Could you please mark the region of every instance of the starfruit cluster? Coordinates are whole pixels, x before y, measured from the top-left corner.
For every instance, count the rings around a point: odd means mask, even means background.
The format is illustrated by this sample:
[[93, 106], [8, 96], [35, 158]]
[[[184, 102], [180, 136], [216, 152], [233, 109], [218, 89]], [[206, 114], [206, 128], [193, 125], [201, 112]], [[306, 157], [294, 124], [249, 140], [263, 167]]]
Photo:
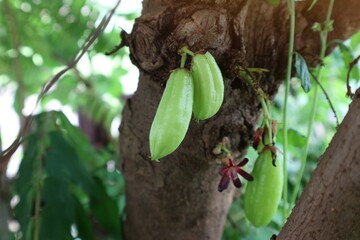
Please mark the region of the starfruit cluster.
[[[151, 126], [149, 137], [151, 159], [156, 161], [170, 154], [177, 149], [183, 140], [189, 127], [192, 114], [193, 113], [196, 120], [205, 120], [215, 115], [219, 110], [222, 104], [224, 95], [224, 86], [222, 74], [213, 56], [208, 51], [204, 54], [194, 54], [185, 47], [182, 53], [182, 59], [180, 68], [176, 69], [171, 72], [162, 97]], [[187, 54], [192, 56], [191, 68], [189, 70], [184, 67]]]

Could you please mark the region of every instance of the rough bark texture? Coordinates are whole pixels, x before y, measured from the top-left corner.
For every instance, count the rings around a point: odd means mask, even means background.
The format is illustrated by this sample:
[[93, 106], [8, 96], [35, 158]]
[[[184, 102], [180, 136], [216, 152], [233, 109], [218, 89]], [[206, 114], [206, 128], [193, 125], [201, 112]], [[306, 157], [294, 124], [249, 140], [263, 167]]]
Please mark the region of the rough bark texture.
[[[178, 1], [162, 0], [144, 0], [142, 16], [137, 20], [131, 35], [122, 34], [124, 43], [129, 46], [132, 60], [140, 68], [140, 79], [138, 89], [134, 96], [128, 101], [124, 110], [120, 132], [121, 167], [125, 177], [127, 205], [126, 210], [125, 233], [127, 240], [175, 239], [221, 239], [225, 218], [235, 190], [231, 188], [222, 193], [217, 193], [217, 185], [220, 179], [218, 172], [220, 166], [210, 152], [225, 135], [230, 138], [234, 151], [244, 154], [252, 138], [254, 125], [257, 121], [260, 107], [256, 95], [244, 82], [234, 76], [235, 65], [270, 69], [270, 73], [262, 78], [260, 82], [263, 89], [271, 96], [275, 94], [284, 74], [285, 69], [288, 41], [288, 14], [285, 2], [275, 9], [264, 0], [216, 0]], [[209, 120], [198, 122], [192, 121], [185, 140], [175, 152], [158, 163], [150, 162], [148, 138], [150, 127], [170, 70], [179, 67], [180, 58], [176, 51], [183, 45], [188, 45], [192, 51], [210, 50], [217, 59], [225, 76], [225, 97], [223, 105], [219, 113]], [[313, 21], [322, 22], [328, 1], [320, 0], [311, 12], [306, 11], [311, 1], [297, 2], [296, 49], [300, 50], [306, 57], [308, 61], [314, 59], [320, 49], [318, 35], [310, 30]], [[336, 1], [334, 16], [336, 29], [330, 38], [344, 39], [354, 32], [360, 25], [360, 18], [356, 9], [359, 4], [358, 0]], [[345, 21], [342, 17], [344, 12], [348, 13]], [[338, 6], [344, 6], [341, 11]]]
[[277, 240], [316, 240], [320, 239], [349, 240], [356, 240], [360, 239], [360, 135], [360, 90], [358, 90], [351, 105], [348, 113], [338, 129], [328, 148], [320, 160], [318, 166], [298, 202], [286, 224], [282, 230]]

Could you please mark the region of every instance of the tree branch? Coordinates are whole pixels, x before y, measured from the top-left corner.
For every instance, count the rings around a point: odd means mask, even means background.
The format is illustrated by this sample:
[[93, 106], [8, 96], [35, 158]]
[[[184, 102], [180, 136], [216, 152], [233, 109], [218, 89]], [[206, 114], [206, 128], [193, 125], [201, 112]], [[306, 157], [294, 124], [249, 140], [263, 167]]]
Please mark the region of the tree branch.
[[360, 173], [359, 175], [360, 166], [360, 89], [358, 89], [352, 102], [349, 111], [324, 154], [320, 159], [317, 167], [288, 220], [277, 239], [277, 240], [328, 239], [360, 239]]

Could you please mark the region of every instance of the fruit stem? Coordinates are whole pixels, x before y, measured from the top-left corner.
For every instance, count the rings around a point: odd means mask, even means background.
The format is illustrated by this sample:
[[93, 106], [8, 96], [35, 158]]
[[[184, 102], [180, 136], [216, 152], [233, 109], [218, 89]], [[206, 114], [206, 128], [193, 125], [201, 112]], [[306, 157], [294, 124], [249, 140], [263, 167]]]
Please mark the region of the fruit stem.
[[[272, 139], [273, 135], [272, 130], [272, 120], [270, 108], [270, 103], [267, 97], [267, 96], [260, 87], [257, 81], [253, 79], [253, 77], [251, 73], [251, 71], [258, 70], [257, 68], [249, 68], [243, 69], [245, 68], [240, 68], [238, 75], [244, 79], [255, 91], [259, 98], [262, 108], [264, 118], [264, 122], [268, 129], [269, 140], [269, 144], [273, 143]], [[259, 70], [264, 71], [264, 68]]]
[[226, 153], [227, 156], [231, 156], [232, 154], [232, 153], [226, 146], [222, 145], [221, 148], [222, 151]]
[[269, 144], [272, 144], [273, 141], [272, 140], [273, 135], [272, 132], [272, 126], [271, 121], [272, 123], [271, 116], [271, 115], [269, 111], [267, 102], [264, 97], [260, 97], [260, 100], [262, 108], [265, 121], [265, 124], [268, 130]]
[[184, 51], [181, 55], [181, 61], [180, 68], [184, 68], [185, 66], [187, 55]]
[[291, 73], [294, 43], [295, 27], [295, 0], [288, 0], [287, 2], [290, 14], [290, 25], [289, 40], [288, 57], [286, 73], [285, 86], [284, 106], [283, 111], [283, 173], [284, 177], [283, 192], [283, 224], [288, 215], [288, 202], [287, 197], [288, 199], [287, 193], [288, 189], [287, 174], [287, 157], [288, 137], [287, 130], [288, 132], [287, 120], [287, 116], [288, 100], [290, 85]]
[[182, 47], [179, 51], [179, 54], [183, 55], [185, 53], [193, 57], [195, 56], [194, 52], [193, 52], [190, 50], [189, 50], [187, 46]]

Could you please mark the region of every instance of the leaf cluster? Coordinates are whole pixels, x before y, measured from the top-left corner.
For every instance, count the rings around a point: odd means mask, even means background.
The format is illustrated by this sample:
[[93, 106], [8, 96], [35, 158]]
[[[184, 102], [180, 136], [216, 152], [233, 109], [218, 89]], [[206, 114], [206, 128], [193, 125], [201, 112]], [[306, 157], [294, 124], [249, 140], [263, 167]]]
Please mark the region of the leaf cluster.
[[[120, 204], [115, 200], [105, 185], [107, 176], [106, 165], [110, 155], [95, 150], [78, 128], [71, 124], [63, 113], [54, 111], [37, 115], [34, 119], [35, 126], [26, 139], [26, 150], [20, 166], [18, 176], [15, 182], [14, 191], [19, 201], [14, 210], [15, 216], [21, 227], [21, 235], [26, 239], [72, 239], [77, 236], [83, 239], [95, 239], [95, 231], [101, 230], [104, 238], [122, 239], [120, 217], [122, 209]], [[111, 174], [117, 174], [118, 181], [121, 176], [113, 169]], [[94, 224], [97, 228], [93, 228]]]

